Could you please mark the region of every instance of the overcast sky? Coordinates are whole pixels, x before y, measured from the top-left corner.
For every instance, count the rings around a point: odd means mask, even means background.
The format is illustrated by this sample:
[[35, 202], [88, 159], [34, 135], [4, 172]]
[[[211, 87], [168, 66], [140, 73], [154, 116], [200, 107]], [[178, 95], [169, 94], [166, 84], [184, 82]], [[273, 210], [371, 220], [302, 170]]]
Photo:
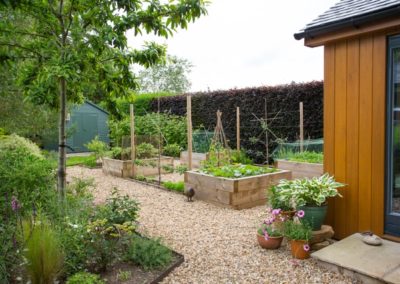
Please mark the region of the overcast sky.
[[[313, 80], [321, 80], [323, 76], [323, 48], [309, 48], [304, 46], [302, 41], [296, 41], [292, 35], [340, 0], [213, 0], [208, 9], [208, 15], [204, 16], [194, 23], [190, 24], [187, 30], [180, 30], [169, 40], [161, 39], [155, 41], [168, 44], [168, 54], [188, 59], [194, 66], [189, 78], [192, 83], [191, 91], [198, 91], [250, 87], [255, 86], [283, 84], [293, 82], [305, 82]], [[130, 46], [137, 47], [142, 44], [142, 40], [128, 34]]]

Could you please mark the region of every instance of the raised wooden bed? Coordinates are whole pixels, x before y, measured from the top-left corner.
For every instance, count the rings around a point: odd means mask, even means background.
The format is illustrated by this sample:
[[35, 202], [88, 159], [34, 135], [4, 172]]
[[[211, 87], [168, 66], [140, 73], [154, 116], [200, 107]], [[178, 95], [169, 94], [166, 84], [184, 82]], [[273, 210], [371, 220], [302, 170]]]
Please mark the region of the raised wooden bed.
[[195, 171], [189, 171], [185, 172], [184, 181], [185, 179], [185, 191], [189, 188], [193, 188], [195, 192], [194, 198], [212, 203], [219, 206], [238, 209], [250, 208], [256, 206], [266, 204], [266, 192], [269, 187], [277, 183], [282, 179], [291, 179], [291, 172], [286, 170], [278, 170], [277, 172], [247, 177], [233, 179], [229, 178], [217, 177], [200, 173]]
[[[119, 177], [132, 177], [132, 160], [122, 160], [107, 158], [103, 158], [103, 164], [102, 168], [104, 173]], [[141, 159], [141, 165], [135, 165], [134, 170], [134, 175], [137, 176], [139, 175], [146, 176], [158, 175], [158, 158], [151, 158], [149, 159]], [[162, 156], [160, 160], [161, 170], [162, 175], [168, 172], [162, 166], [169, 166], [173, 167], [173, 158], [171, 157]]]
[[317, 177], [321, 176], [323, 173], [323, 164], [311, 163], [301, 162], [297, 162], [285, 160], [276, 160], [275, 165], [277, 168], [292, 171], [292, 177], [293, 179], [300, 178], [309, 177], [307, 178]]

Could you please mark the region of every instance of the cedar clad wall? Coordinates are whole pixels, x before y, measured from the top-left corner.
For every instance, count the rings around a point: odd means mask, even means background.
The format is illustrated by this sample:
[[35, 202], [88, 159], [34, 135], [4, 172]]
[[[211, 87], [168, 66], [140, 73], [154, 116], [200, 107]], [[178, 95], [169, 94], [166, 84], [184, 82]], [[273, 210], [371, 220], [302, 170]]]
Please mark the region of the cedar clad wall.
[[384, 219], [384, 177], [385, 171], [384, 160], [385, 154], [386, 68], [386, 35], [376, 35], [359, 38], [347, 39], [325, 44], [324, 126], [324, 159], [325, 171], [335, 176], [337, 180], [346, 184], [345, 188], [340, 191], [344, 198], [338, 198], [329, 201], [328, 223], [332, 224], [336, 232], [335, 238], [343, 238], [355, 232], [370, 230], [379, 235], [383, 235]]

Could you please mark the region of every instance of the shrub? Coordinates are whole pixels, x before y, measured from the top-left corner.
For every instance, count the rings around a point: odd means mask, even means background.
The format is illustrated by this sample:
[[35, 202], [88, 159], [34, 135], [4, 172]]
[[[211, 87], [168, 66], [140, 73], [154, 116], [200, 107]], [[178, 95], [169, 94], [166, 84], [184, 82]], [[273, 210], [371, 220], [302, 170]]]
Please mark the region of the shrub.
[[237, 151], [232, 151], [231, 156], [231, 160], [233, 163], [246, 164], [253, 164], [253, 160], [247, 156], [247, 154], [243, 151], [239, 151], [235, 150]]
[[136, 157], [139, 159], [151, 158], [157, 156], [158, 152], [158, 151], [152, 144], [148, 143], [142, 143], [137, 146], [136, 147]]
[[87, 147], [89, 151], [93, 152], [95, 157], [96, 157], [96, 160], [100, 158], [104, 157], [104, 156], [108, 150], [109, 147], [108, 146], [105, 142], [101, 141], [100, 141], [98, 136], [97, 135], [94, 139], [85, 145]]
[[175, 157], [179, 157], [182, 150], [182, 149], [179, 145], [174, 143], [175, 144], [169, 144], [163, 147], [163, 154], [167, 156]]
[[55, 213], [57, 210], [57, 193], [55, 187], [55, 178], [54, 165], [43, 157], [38, 147], [26, 139], [15, 135], [9, 136], [1, 136], [0, 141], [0, 215], [6, 214], [5, 204], [11, 202], [11, 197], [14, 196], [20, 201], [22, 215], [27, 211], [31, 211], [34, 205], [40, 205], [44, 211]]
[[137, 236], [132, 239], [126, 255], [127, 259], [141, 266], [147, 270], [163, 267], [169, 264], [172, 260], [172, 253], [170, 249], [166, 247], [161, 244], [160, 240], [147, 239]]
[[64, 256], [62, 252], [60, 243], [56, 233], [44, 219], [42, 219], [37, 223], [30, 224], [30, 221], [24, 221], [24, 235], [26, 244], [23, 252], [27, 262], [27, 270], [32, 284], [52, 284], [61, 270]]
[[[187, 143], [186, 126], [186, 118], [179, 116], [162, 113], [159, 115], [156, 113], [149, 113], [142, 116], [135, 116], [135, 135], [139, 136], [142, 135], [158, 135], [161, 129], [163, 139], [166, 144], [177, 144], [183, 148], [185, 148]], [[123, 136], [130, 136], [130, 119], [128, 117], [121, 120], [109, 120], [110, 133], [110, 137], [114, 143], [114, 146], [120, 146]]]
[[184, 190], [184, 183], [183, 181], [175, 182], [170, 181], [166, 181], [161, 184], [167, 189], [179, 192], [183, 192]]
[[105, 284], [105, 282], [104, 281], [100, 279], [99, 275], [94, 274], [85, 272], [79, 272], [70, 277], [67, 281], [66, 284]]

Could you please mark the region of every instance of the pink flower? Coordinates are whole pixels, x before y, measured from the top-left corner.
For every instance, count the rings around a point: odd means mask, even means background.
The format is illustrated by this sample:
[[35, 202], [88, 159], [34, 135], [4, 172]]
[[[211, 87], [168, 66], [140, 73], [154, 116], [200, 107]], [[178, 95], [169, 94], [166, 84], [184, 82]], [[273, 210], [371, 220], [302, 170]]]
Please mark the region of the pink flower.
[[14, 211], [18, 211], [20, 208], [21, 207], [19, 202], [18, 199], [14, 196], [12, 196], [11, 207], [12, 205], [12, 210]]
[[272, 209], [272, 214], [275, 215], [279, 215], [281, 211], [281, 209], [274, 209], [273, 211]]
[[303, 247], [304, 251], [308, 252], [310, 250], [310, 246], [307, 244], [303, 245]]
[[305, 214], [306, 213], [302, 210], [300, 210], [296, 212], [296, 216], [300, 218], [303, 218]]
[[269, 235], [267, 231], [264, 231], [264, 238], [265, 240], [269, 240]]

